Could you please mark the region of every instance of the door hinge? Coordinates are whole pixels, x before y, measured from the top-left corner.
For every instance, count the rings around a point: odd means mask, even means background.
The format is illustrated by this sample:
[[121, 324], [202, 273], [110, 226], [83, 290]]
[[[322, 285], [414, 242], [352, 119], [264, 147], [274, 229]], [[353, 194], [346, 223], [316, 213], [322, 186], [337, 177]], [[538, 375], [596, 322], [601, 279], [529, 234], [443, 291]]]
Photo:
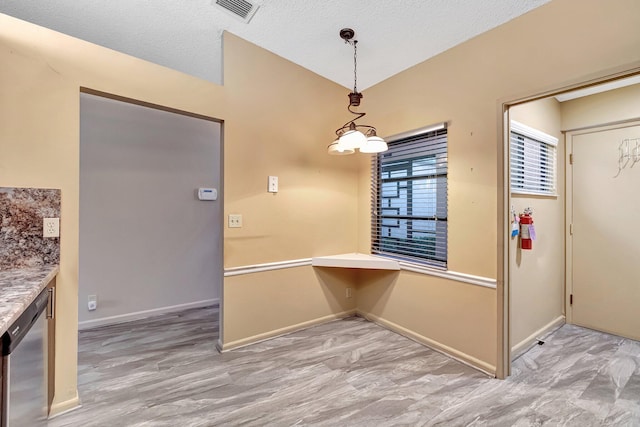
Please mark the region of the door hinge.
[[570, 305], [573, 305], [573, 294], [570, 294], [570, 298], [569, 299]]
[[573, 235], [573, 224], [571, 224], [573, 223], [569, 224], [569, 231], [570, 235]]
[[569, 162], [572, 166], [573, 164], [573, 155], [571, 152], [569, 155]]

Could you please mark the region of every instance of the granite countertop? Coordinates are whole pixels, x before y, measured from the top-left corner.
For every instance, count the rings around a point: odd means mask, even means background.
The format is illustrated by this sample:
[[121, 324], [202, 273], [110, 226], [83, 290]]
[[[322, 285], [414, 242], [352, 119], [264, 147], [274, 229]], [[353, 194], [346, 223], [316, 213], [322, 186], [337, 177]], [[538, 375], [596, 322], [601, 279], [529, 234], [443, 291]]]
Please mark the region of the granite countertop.
[[59, 269], [59, 265], [43, 265], [45, 266], [23, 268], [9, 269], [0, 271], [0, 335], [4, 333], [9, 327], [24, 311], [29, 305], [58, 273]]

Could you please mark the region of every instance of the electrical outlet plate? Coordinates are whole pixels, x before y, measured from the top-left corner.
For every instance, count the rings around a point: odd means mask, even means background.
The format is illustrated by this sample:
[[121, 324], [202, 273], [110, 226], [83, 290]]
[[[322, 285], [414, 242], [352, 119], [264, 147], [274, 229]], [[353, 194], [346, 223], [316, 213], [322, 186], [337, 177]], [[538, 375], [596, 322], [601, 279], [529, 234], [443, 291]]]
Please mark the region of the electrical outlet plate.
[[87, 307], [89, 311], [92, 311], [97, 309], [97, 295], [90, 295], [89, 294], [88, 299]]
[[352, 298], [352, 288], [346, 288], [346, 298]]
[[240, 214], [230, 214], [228, 217], [228, 227], [231, 228], [241, 228], [242, 226], [242, 215]]
[[59, 218], [43, 218], [43, 237], [48, 238], [54, 238], [59, 237]]
[[273, 193], [277, 193], [278, 191], [278, 177], [276, 176], [269, 176], [268, 179], [268, 192]]

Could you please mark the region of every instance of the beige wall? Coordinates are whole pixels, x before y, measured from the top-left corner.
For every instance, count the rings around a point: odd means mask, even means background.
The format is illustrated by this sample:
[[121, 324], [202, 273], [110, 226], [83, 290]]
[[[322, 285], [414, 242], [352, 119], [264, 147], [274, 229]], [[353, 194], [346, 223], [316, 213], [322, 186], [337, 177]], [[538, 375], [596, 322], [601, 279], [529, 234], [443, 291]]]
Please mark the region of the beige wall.
[[553, 97], [516, 106], [510, 109], [510, 118], [554, 137], [558, 138], [557, 156], [556, 185], [557, 197], [547, 196], [532, 196], [513, 194], [511, 202], [517, 213], [522, 213], [527, 206], [532, 209], [537, 238], [533, 243], [533, 250], [520, 250], [518, 238], [510, 238], [509, 258], [511, 301], [511, 344], [515, 354], [528, 348], [543, 332], [562, 319], [563, 313], [565, 261], [564, 256], [565, 223], [564, 208], [564, 138], [560, 131], [561, 125], [560, 103]]
[[[224, 265], [228, 268], [356, 251], [357, 241], [357, 162], [355, 157], [327, 156], [326, 148], [335, 138], [334, 130], [345, 121], [348, 90], [230, 34], [224, 34], [225, 89], [229, 95], [229, 108], [225, 128], [224, 171], [225, 193], [225, 214], [243, 214], [243, 228], [225, 228]], [[222, 344], [225, 349], [281, 333], [289, 328], [328, 319], [354, 308], [352, 300], [334, 304], [333, 297], [344, 296], [348, 280], [322, 281], [310, 267], [228, 277], [224, 281], [224, 295]], [[279, 176], [279, 193], [267, 193], [268, 175]]]
[[[225, 278], [225, 310], [224, 321], [226, 325], [222, 350], [226, 350], [305, 327], [337, 318], [355, 314], [356, 300], [354, 285], [356, 272], [349, 269], [333, 268], [316, 268], [309, 266], [304, 266], [260, 273], [234, 276]], [[353, 292], [351, 298], [346, 298], [346, 290], [349, 286]]]
[[358, 237], [358, 243], [357, 252], [365, 254], [370, 253], [371, 247], [371, 193], [372, 195], [371, 187], [372, 155], [358, 154], [358, 165], [359, 169], [358, 180]]
[[[512, 21], [407, 70], [365, 91], [363, 106], [368, 114], [368, 123], [376, 124], [380, 135], [390, 135], [442, 121], [450, 121], [448, 136], [449, 144], [449, 270], [496, 279], [502, 261], [497, 226], [501, 173], [498, 166], [503, 147], [500, 137], [502, 131], [500, 102], [517, 99], [608, 75], [612, 72], [637, 67], [640, 60], [638, 22], [640, 3], [634, 0], [603, 2], [599, 0], [555, 0]], [[494, 365], [497, 360], [496, 348], [498, 325], [496, 301], [502, 292], [502, 282], [498, 281], [498, 292], [481, 290], [493, 293], [489, 300], [468, 298], [463, 306], [454, 294], [471, 295], [479, 291], [473, 286], [444, 280], [434, 281], [427, 276], [406, 278], [402, 273], [385, 299], [384, 304], [407, 308], [404, 312], [386, 313], [384, 319], [404, 327], [429, 320], [425, 309], [415, 307], [415, 280], [424, 282], [420, 300], [440, 301], [447, 310], [454, 313], [469, 311], [480, 314], [487, 323], [475, 322], [464, 314], [454, 316], [441, 326], [448, 332], [439, 336], [443, 345], [454, 347], [467, 338], [483, 337], [473, 355], [483, 355], [485, 364]], [[366, 179], [361, 178], [359, 219], [369, 222], [369, 200], [364, 196]], [[368, 248], [366, 237], [361, 235], [359, 248]], [[366, 288], [358, 293], [358, 301], [366, 297]], [[369, 175], [369, 168], [363, 167], [360, 174]]]
[[[348, 90], [226, 32], [224, 39], [225, 90], [228, 95], [228, 112], [225, 124], [224, 172], [225, 192], [225, 213], [243, 214], [243, 228], [225, 229], [225, 268], [355, 251], [357, 242], [357, 164], [355, 156], [327, 156], [326, 148], [335, 138], [334, 130], [350, 115], [346, 109]], [[279, 193], [267, 193], [268, 175], [279, 176]]]
[[562, 119], [562, 129], [567, 130], [578, 129], [584, 127], [600, 125], [605, 125], [609, 123], [640, 118], [640, 84], [630, 86], [561, 103]]
[[494, 329], [496, 308], [495, 290], [489, 288], [451, 281], [436, 277], [405, 271], [362, 270], [359, 275], [359, 283], [357, 291], [357, 310], [360, 315], [425, 344], [448, 353], [466, 362], [491, 373], [495, 372], [495, 351], [496, 345]]

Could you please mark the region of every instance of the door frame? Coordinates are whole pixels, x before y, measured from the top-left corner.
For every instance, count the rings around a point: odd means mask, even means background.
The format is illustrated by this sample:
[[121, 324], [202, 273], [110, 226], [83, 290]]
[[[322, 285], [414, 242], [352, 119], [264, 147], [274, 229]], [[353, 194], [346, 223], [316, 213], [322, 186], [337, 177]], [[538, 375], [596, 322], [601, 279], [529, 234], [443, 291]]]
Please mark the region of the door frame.
[[[511, 352], [510, 329], [511, 322], [510, 305], [510, 296], [511, 274], [509, 266], [510, 247], [514, 244], [510, 238], [510, 207], [512, 203], [510, 191], [510, 183], [509, 168], [510, 164], [509, 123], [509, 109], [518, 105], [558, 95], [564, 93], [587, 88], [629, 77], [640, 75], [640, 61], [632, 64], [610, 70], [606, 70], [567, 82], [558, 84], [547, 89], [542, 89], [536, 92], [524, 95], [503, 98], [498, 100], [497, 105], [498, 128], [497, 133], [498, 154], [497, 165], [497, 264], [497, 341], [496, 378], [503, 379], [511, 375]], [[568, 303], [567, 282], [565, 276], [565, 307]], [[565, 233], [570, 232], [566, 223], [567, 214], [565, 209]], [[569, 200], [569, 196], [565, 192], [565, 200]], [[566, 264], [565, 273], [570, 270]], [[568, 250], [565, 243], [565, 256]], [[565, 155], [567, 162], [569, 156]]]

